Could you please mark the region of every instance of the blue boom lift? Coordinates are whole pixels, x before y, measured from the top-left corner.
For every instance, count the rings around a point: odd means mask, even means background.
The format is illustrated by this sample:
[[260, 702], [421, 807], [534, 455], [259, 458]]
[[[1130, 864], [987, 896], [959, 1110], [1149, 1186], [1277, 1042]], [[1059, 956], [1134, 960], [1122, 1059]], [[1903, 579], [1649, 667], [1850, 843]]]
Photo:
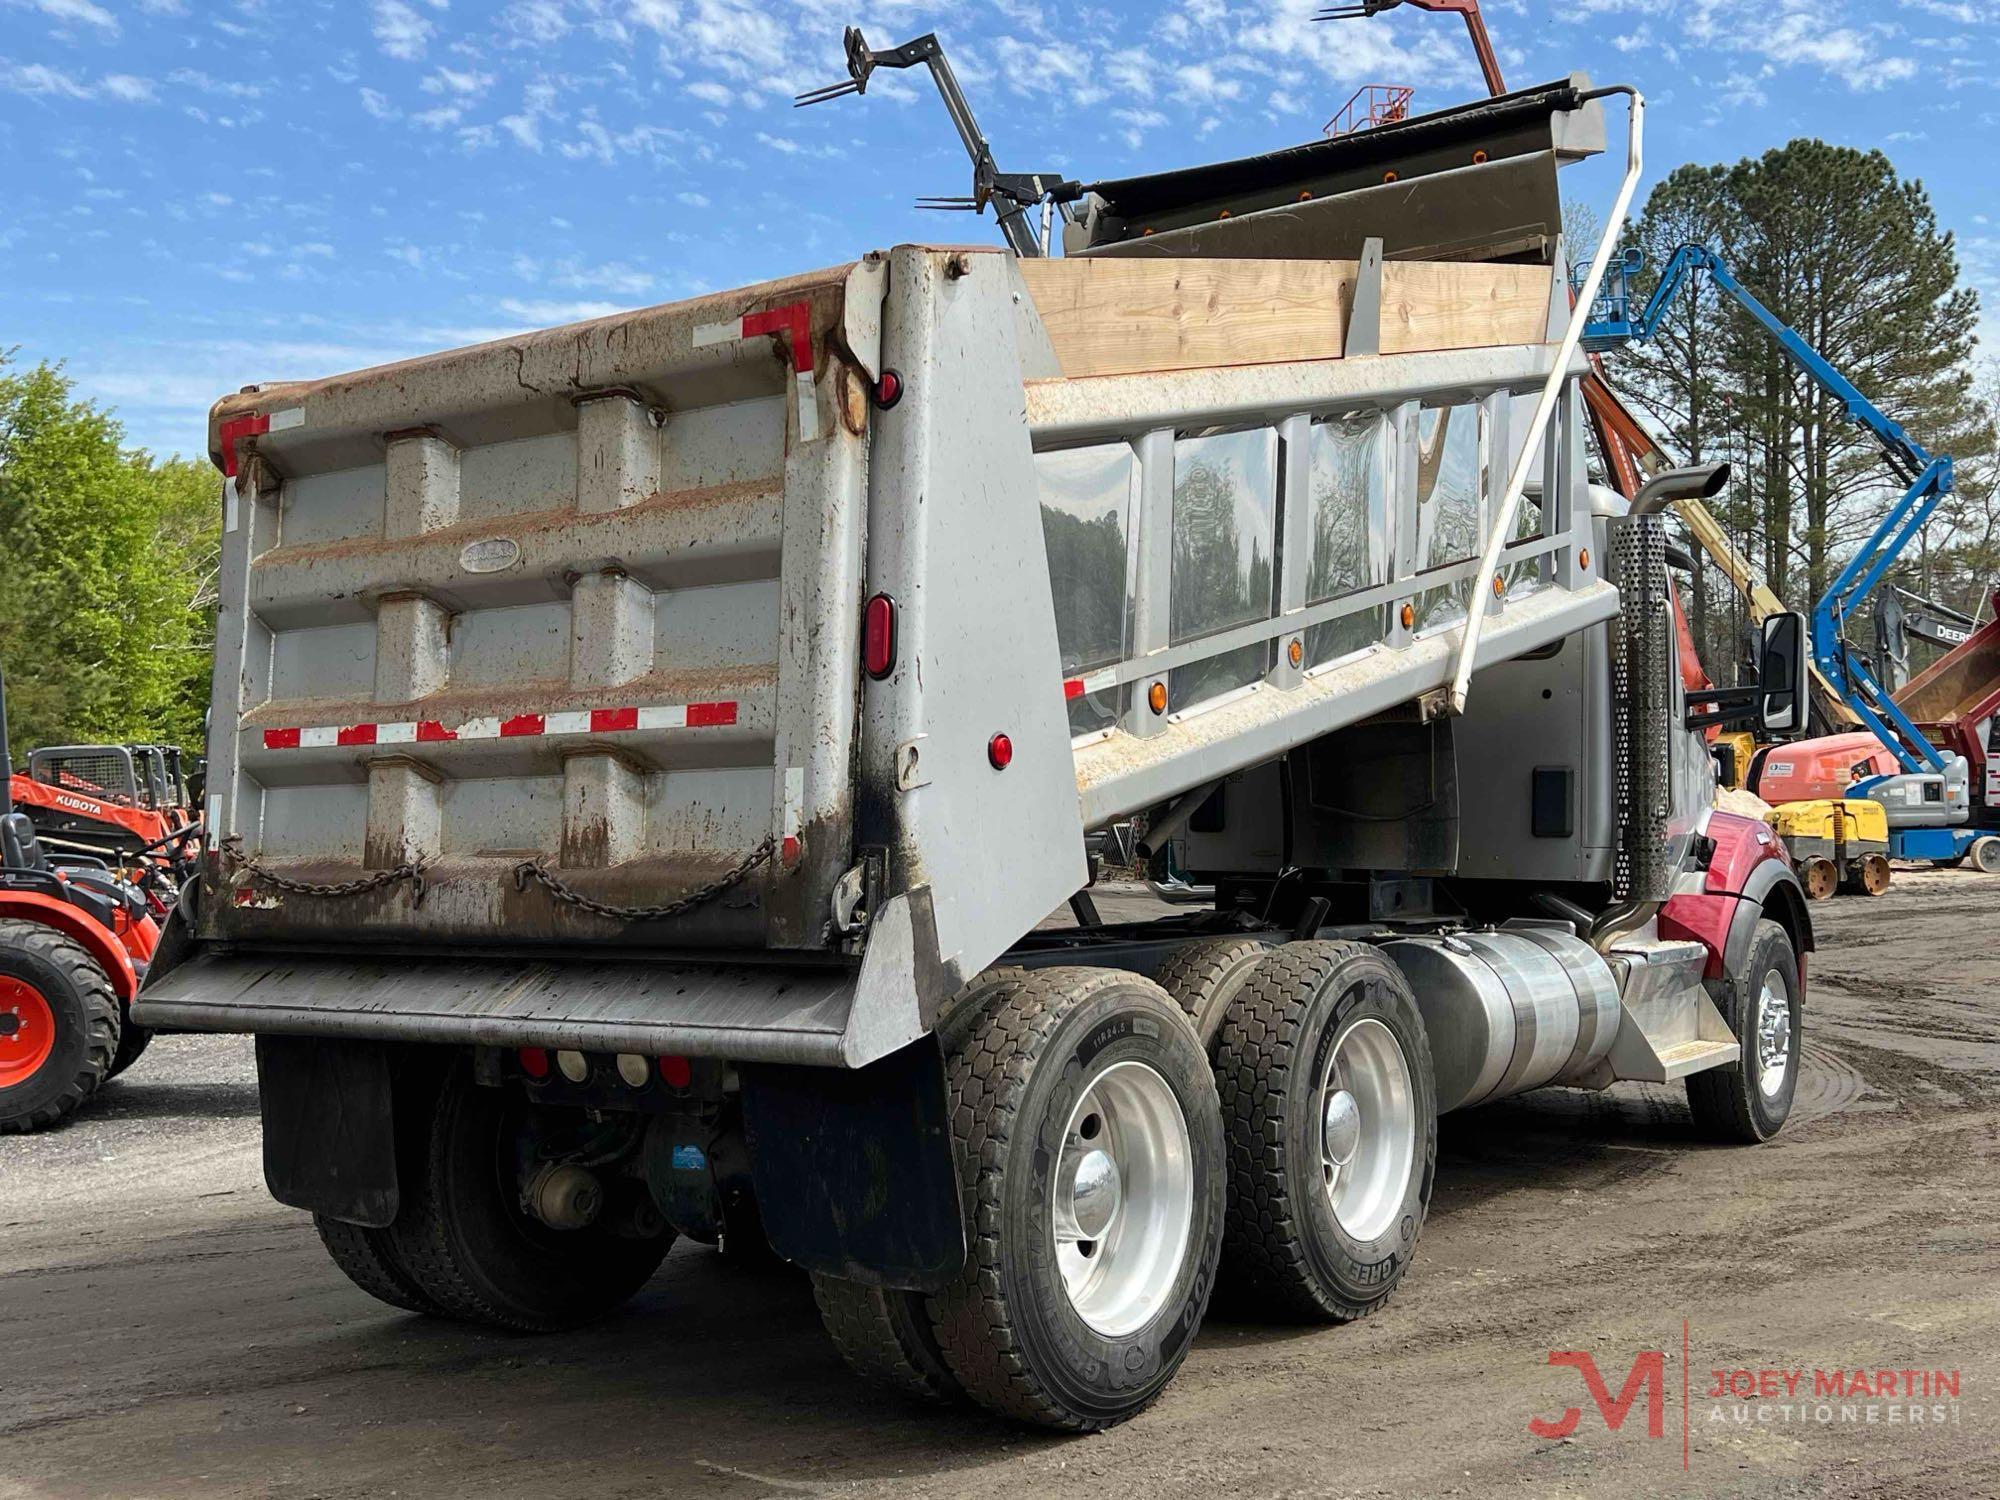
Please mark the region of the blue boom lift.
[[1765, 328], [1788, 358], [1843, 405], [1850, 419], [1871, 432], [1905, 491], [1812, 609], [1812, 644], [1816, 665], [1846, 703], [1896, 757], [1906, 775], [1872, 778], [1849, 789], [1852, 796], [1873, 796], [1890, 808], [1891, 853], [1900, 858], [1946, 861], [1964, 857], [1979, 832], [1961, 825], [1970, 820], [1965, 765], [1960, 757], [1938, 750], [1903, 712], [1864, 662], [1850, 651], [1844, 633], [1847, 620], [1859, 614], [1868, 597], [1953, 486], [1953, 460], [1928, 453], [1805, 340], [1752, 295], [1713, 251], [1692, 243], [1675, 250], [1642, 310], [1632, 309], [1631, 278], [1644, 266], [1640, 250], [1628, 247], [1608, 271], [1584, 333], [1583, 346], [1593, 354], [1652, 339], [1667, 309], [1698, 273], [1704, 273]]

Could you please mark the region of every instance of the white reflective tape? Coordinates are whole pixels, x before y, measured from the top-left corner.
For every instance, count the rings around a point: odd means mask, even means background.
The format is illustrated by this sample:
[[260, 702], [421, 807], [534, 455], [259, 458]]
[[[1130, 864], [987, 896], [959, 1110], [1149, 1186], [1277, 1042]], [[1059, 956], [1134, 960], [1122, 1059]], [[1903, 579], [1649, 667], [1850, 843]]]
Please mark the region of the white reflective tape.
[[1095, 673], [1083, 675], [1080, 679], [1084, 692], [1088, 694], [1110, 689], [1116, 685], [1116, 668], [1108, 668]]
[[637, 724], [640, 729], [685, 728], [687, 721], [686, 705], [672, 705], [670, 706], [642, 707], [637, 710]]
[[223, 501], [224, 529], [225, 534], [234, 532], [239, 523], [239, 502], [236, 481], [232, 476], [223, 481]]
[[337, 742], [338, 729], [331, 726], [301, 728], [299, 738], [300, 748], [317, 748], [334, 746]]
[[212, 838], [220, 828], [222, 815], [222, 798], [218, 795], [207, 798], [206, 831]]
[[735, 342], [743, 339], [741, 317], [725, 322], [696, 325], [692, 335], [693, 347], [704, 347], [727, 342]]
[[795, 381], [798, 389], [800, 438], [803, 442], [817, 439], [817, 415], [813, 372], [807, 370], [795, 372]]
[[590, 732], [592, 715], [589, 711], [547, 713], [544, 719], [544, 733], [549, 734], [562, 734], [585, 733]]
[[500, 738], [500, 720], [495, 717], [482, 717], [469, 720], [456, 729], [456, 737], [461, 740], [486, 739]]
[[384, 723], [377, 724], [376, 744], [403, 743], [413, 743], [416, 738], [417, 724], [413, 721], [406, 722]]
[[305, 422], [305, 415], [301, 405], [271, 412], [269, 416], [268, 431], [273, 433], [303, 426]]

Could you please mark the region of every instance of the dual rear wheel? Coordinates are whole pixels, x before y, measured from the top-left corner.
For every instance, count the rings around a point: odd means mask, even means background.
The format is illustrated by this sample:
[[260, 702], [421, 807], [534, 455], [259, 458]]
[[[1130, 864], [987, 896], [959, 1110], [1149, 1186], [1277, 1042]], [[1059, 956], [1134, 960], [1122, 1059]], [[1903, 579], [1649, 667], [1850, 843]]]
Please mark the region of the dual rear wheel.
[[942, 1034], [971, 1251], [960, 1281], [931, 1296], [815, 1278], [827, 1331], [860, 1374], [935, 1401], [965, 1396], [1006, 1415], [1062, 1430], [1097, 1430], [1128, 1418], [1156, 1398], [1183, 1361], [1218, 1281], [1269, 1313], [1325, 1320], [1357, 1318], [1385, 1302], [1407, 1266], [1429, 1199], [1436, 1127], [1429, 1054], [1420, 1016], [1399, 972], [1370, 947], [1341, 943], [1261, 944], [1228, 940], [1179, 952], [1156, 983], [1121, 971], [1057, 968], [1010, 976], [958, 1010]]

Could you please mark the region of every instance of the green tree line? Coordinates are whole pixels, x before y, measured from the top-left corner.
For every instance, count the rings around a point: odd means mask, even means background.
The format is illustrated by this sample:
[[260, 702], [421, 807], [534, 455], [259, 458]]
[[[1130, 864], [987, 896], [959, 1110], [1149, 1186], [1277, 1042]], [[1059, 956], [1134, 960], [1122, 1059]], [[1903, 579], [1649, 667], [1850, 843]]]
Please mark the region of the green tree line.
[[[1991, 376], [1980, 379], [1974, 338], [1979, 300], [1963, 282], [1954, 237], [1942, 228], [1922, 181], [1900, 177], [1886, 154], [1801, 139], [1732, 165], [1683, 165], [1655, 186], [1633, 231], [1648, 266], [1635, 291], [1648, 295], [1676, 247], [1695, 242], [1716, 250], [1747, 288], [1931, 452], [1955, 457], [1958, 487], [1892, 577], [1906, 587], [1971, 613], [1981, 612], [2000, 563], [1994, 480], [1996, 390]], [[1807, 610], [1902, 492], [1871, 435], [1795, 365], [1733, 299], [1697, 277], [1672, 307], [1654, 341], [1613, 355], [1611, 377], [1649, 413], [1681, 462], [1731, 461], [1734, 482], [1711, 507], [1787, 605]], [[1736, 660], [1745, 611], [1719, 570], [1704, 568], [1696, 597], [1697, 631], [1712, 672]], [[1864, 651], [1872, 647], [1872, 629], [1855, 621], [1848, 638]]]
[[15, 751], [58, 743], [171, 743], [199, 753], [210, 680], [221, 519], [215, 471], [207, 463], [159, 459], [126, 447], [123, 429], [112, 414], [79, 397], [60, 365], [23, 366], [0, 349], [0, 651]]

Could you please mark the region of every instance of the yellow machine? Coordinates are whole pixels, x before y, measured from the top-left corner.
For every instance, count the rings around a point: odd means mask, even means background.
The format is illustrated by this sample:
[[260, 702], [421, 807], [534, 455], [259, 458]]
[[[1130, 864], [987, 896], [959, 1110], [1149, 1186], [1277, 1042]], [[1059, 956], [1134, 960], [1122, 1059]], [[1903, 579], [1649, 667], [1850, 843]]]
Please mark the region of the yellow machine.
[[1745, 787], [1756, 746], [1755, 736], [1749, 731], [1721, 732], [1710, 744], [1710, 751], [1718, 766], [1718, 784], [1726, 789], [1739, 791]]
[[1823, 799], [1779, 804], [1767, 814], [1767, 821], [1781, 840], [1811, 900], [1824, 900], [1841, 891], [1853, 894], [1882, 895], [1890, 883], [1886, 810], [1881, 804], [1861, 799]]

